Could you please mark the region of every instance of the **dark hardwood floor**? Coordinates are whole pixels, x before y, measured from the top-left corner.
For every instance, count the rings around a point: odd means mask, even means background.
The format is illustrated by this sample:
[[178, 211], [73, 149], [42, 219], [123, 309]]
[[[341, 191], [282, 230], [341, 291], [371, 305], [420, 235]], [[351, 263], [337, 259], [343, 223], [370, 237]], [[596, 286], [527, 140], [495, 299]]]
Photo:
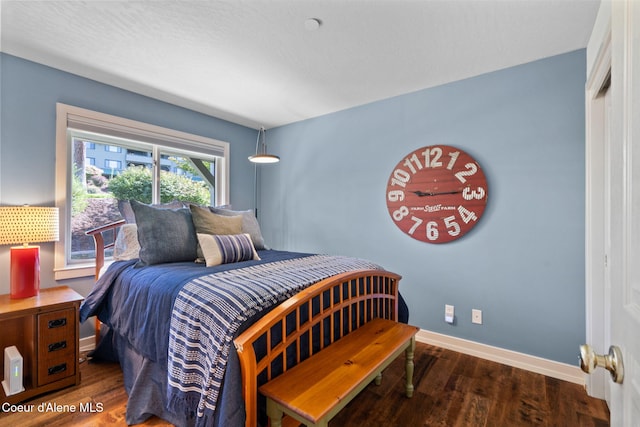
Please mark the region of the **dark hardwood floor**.
[[[415, 356], [414, 395], [410, 400], [403, 395], [403, 356], [395, 362], [385, 371], [381, 386], [370, 385], [329, 423], [331, 427], [392, 426], [405, 427], [412, 426], [481, 426], [494, 427], [545, 426], [580, 427], [609, 425], [609, 415], [606, 403], [589, 397], [581, 386], [511, 367], [424, 344], [418, 343]], [[0, 426], [125, 426], [126, 395], [123, 388], [123, 380], [119, 364], [87, 362], [81, 364], [82, 381], [81, 385], [45, 395], [25, 403], [36, 405], [33, 413], [0, 413]], [[71, 412], [57, 411], [53, 405], [64, 405], [58, 409], [79, 408], [81, 403], [85, 409], [92, 407], [96, 412]], [[153, 417], [144, 426], [167, 426], [170, 424]], [[43, 402], [51, 412], [37, 412], [37, 406]]]

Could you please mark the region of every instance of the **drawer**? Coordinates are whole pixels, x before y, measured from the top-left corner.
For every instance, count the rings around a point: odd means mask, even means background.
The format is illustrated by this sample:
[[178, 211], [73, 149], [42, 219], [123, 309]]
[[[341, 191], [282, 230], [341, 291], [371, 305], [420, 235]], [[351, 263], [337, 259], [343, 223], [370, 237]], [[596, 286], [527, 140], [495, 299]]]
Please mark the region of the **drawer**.
[[40, 314], [38, 316], [38, 386], [75, 374], [75, 361], [77, 340], [76, 333], [76, 311], [72, 308]]
[[71, 354], [62, 355], [58, 358], [51, 358], [44, 360], [40, 360], [38, 367], [38, 386], [42, 386], [49, 383], [71, 376], [75, 375], [75, 352]]

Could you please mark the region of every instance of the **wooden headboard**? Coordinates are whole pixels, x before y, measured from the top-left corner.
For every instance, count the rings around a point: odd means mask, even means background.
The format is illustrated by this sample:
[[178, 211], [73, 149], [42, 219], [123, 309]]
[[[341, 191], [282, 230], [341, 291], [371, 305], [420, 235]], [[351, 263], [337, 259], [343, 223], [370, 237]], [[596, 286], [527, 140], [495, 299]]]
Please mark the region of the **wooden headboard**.
[[[114, 247], [117, 234], [120, 227], [126, 223], [124, 219], [85, 231], [85, 234], [93, 237], [95, 245], [96, 253], [95, 280], [99, 280], [100, 271], [104, 265], [105, 261], [105, 250]], [[100, 337], [100, 322], [96, 316], [95, 321], [95, 344], [97, 347]], [[107, 235], [110, 235], [109, 243], [105, 243]]]
[[[105, 259], [105, 250], [114, 247], [117, 233], [120, 227], [127, 222], [123, 219], [101, 226], [86, 231], [85, 234], [93, 237], [95, 243], [96, 255], [96, 260], [95, 277], [97, 281], [101, 269], [104, 265]], [[109, 243], [105, 244], [106, 239], [104, 238], [109, 234], [113, 237], [109, 239]]]

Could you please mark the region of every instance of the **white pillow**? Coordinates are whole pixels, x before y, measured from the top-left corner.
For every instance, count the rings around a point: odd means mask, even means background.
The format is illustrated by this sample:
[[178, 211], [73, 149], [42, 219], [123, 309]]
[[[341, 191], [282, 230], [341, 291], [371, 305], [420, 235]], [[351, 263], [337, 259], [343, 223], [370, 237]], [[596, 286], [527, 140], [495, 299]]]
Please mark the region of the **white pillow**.
[[125, 261], [139, 258], [140, 244], [139, 246], [137, 231], [137, 225], [132, 223], [133, 224], [124, 224], [118, 232], [114, 246], [113, 257], [115, 261]]

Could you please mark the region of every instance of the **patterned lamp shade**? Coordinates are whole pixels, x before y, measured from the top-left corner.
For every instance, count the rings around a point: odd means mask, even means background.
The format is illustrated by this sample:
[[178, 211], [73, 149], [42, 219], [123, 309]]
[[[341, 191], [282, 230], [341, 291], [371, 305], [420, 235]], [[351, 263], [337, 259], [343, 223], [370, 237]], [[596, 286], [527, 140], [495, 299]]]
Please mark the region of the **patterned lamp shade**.
[[13, 206], [11, 207], [0, 207], [0, 245], [11, 244], [25, 244], [39, 242], [59, 241], [59, 213], [58, 208], [50, 207]]
[[58, 208], [46, 207], [16, 206], [18, 207], [0, 207], [0, 245], [11, 244], [21, 244], [21, 246], [11, 246], [10, 284], [10, 298], [26, 298], [38, 295], [40, 286], [40, 265], [39, 246], [29, 246], [29, 243], [57, 241], [59, 237], [59, 217]]

